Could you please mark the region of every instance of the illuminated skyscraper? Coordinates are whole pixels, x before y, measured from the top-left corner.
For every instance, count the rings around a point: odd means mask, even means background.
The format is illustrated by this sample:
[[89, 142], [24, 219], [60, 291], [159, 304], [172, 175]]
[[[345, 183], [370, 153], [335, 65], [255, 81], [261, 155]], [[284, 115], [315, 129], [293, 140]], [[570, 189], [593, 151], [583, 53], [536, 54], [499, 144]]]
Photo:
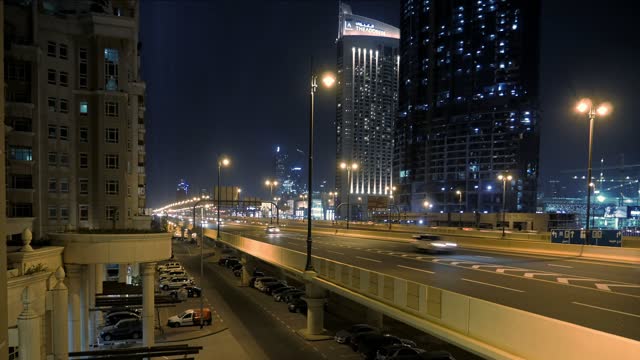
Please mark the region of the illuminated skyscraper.
[[177, 186], [176, 195], [176, 200], [177, 202], [186, 200], [188, 198], [189, 194], [189, 189], [190, 185], [185, 182], [184, 179], [181, 179]]
[[515, 179], [506, 185], [507, 211], [535, 211], [539, 145], [538, 120], [538, 78], [540, 1], [534, 0], [403, 0], [401, 8], [401, 68], [399, 96], [399, 118], [395, 125], [394, 182], [398, 188], [396, 200], [406, 211], [423, 211], [422, 204], [425, 199], [434, 204], [433, 210], [457, 211], [460, 203], [455, 191], [462, 191], [462, 207], [468, 211], [495, 212], [501, 209], [503, 184], [496, 179], [499, 174], [509, 172]]
[[336, 156], [337, 163], [346, 162], [355, 162], [360, 167], [353, 174], [351, 183], [347, 185], [347, 173], [337, 170], [336, 185], [342, 203], [346, 202], [347, 193], [358, 194], [365, 198], [369, 195], [387, 195], [386, 188], [392, 186], [391, 170], [393, 146], [393, 123], [397, 113], [399, 64], [399, 29], [379, 21], [353, 14], [349, 5], [340, 3], [339, 20], [339, 30], [337, 44], [337, 67]]

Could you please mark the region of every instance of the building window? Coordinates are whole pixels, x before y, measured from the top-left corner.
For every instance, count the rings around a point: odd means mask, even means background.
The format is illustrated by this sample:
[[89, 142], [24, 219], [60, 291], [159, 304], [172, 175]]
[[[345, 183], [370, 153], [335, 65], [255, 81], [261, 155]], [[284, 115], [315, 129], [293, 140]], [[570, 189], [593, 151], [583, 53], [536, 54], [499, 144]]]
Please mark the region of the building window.
[[88, 84], [87, 76], [88, 72], [88, 53], [86, 48], [79, 48], [79, 70], [78, 74], [79, 80], [79, 88], [87, 88]]
[[105, 102], [105, 116], [113, 117], [117, 117], [119, 112], [118, 105], [118, 103], [116, 102]]
[[56, 43], [51, 41], [48, 41], [47, 44], [47, 55], [51, 57], [56, 57]]
[[108, 169], [118, 169], [119, 167], [119, 156], [116, 154], [106, 154], [105, 157], [105, 168]]
[[54, 125], [48, 125], [48, 138], [51, 139], [56, 139], [57, 137], [57, 127]]
[[110, 195], [118, 195], [119, 191], [119, 181], [117, 180], [106, 180], [105, 183], [105, 194]]
[[88, 102], [86, 101], [80, 101], [79, 104], [79, 111], [81, 115], [87, 115], [88, 113]]
[[89, 206], [87, 205], [79, 205], [79, 220], [82, 221], [88, 221], [89, 219]]
[[88, 195], [89, 191], [89, 184], [88, 179], [84, 178], [80, 178], [82, 179], [79, 179], [79, 194], [84, 195]]
[[48, 181], [48, 191], [49, 193], [53, 193], [57, 192], [57, 182], [55, 178], [49, 178]]
[[54, 206], [49, 206], [48, 209], [48, 219], [52, 220], [56, 220], [57, 218], [57, 208]]
[[60, 112], [63, 113], [68, 113], [68, 100], [64, 99], [60, 99], [59, 102], [60, 108]]
[[59, 74], [59, 84], [62, 86], [67, 87], [68, 85], [68, 73], [63, 71], [62, 70]]
[[118, 89], [118, 74], [119, 54], [118, 49], [106, 48], [104, 49], [105, 79], [105, 89], [109, 91], [114, 91]]
[[68, 153], [61, 153], [60, 156], [60, 165], [63, 167], [68, 167], [69, 163], [69, 157]]
[[68, 140], [68, 127], [66, 126], [60, 126], [59, 133], [59, 138], [62, 140]]
[[9, 212], [8, 216], [11, 217], [33, 217], [33, 205], [30, 203], [11, 203], [9, 207]]
[[105, 209], [105, 218], [108, 220], [118, 220], [118, 207], [114, 206], [106, 206]]
[[55, 152], [49, 152], [48, 155], [48, 164], [53, 166], [57, 165], [57, 153]]
[[31, 147], [21, 146], [15, 146], [11, 145], [9, 149], [9, 156], [10, 160], [28, 161], [32, 161], [33, 160], [32, 153], [32, 149]]
[[60, 192], [63, 193], [68, 193], [69, 191], [69, 184], [68, 179], [64, 178], [62, 179], [60, 179]]
[[66, 44], [59, 44], [59, 57], [62, 59], [68, 59], [68, 48]]
[[60, 210], [60, 219], [63, 220], [68, 220], [69, 218], [69, 209], [66, 207], [61, 207]]
[[88, 143], [89, 129], [87, 128], [80, 128], [79, 131], [79, 141], [82, 143]]
[[50, 84], [56, 85], [56, 71], [53, 69], [48, 69], [47, 77], [49, 85]]
[[[6, 74], [7, 80], [30, 81], [30, 63], [23, 61], [16, 61], [8, 60], [12, 62], [6, 62]], [[26, 77], [29, 75], [29, 78]]]
[[88, 168], [88, 162], [89, 162], [87, 153], [80, 153], [79, 156], [79, 167], [82, 168]]
[[18, 117], [8, 117], [7, 116], [6, 121], [9, 126], [13, 128], [13, 131], [27, 132], [31, 132], [33, 131], [32, 126], [32, 121], [30, 118]]
[[127, 187], [127, 196], [130, 197], [131, 197], [131, 187], [129, 184]]
[[8, 187], [14, 189], [33, 189], [32, 176], [33, 175], [17, 174], [15, 175], [11, 175], [9, 178], [9, 182]]
[[119, 141], [119, 129], [117, 128], [105, 128], [105, 142], [108, 143], [118, 143]]
[[56, 112], [56, 98], [54, 97], [48, 97], [48, 102], [47, 100], [48, 106], [48, 111], [51, 112]]

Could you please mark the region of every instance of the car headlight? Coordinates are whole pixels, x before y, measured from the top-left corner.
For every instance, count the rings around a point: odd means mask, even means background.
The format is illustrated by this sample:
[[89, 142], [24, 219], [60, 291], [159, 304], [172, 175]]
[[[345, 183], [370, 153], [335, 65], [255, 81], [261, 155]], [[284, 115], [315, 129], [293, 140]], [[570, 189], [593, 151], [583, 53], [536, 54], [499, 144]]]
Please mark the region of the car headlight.
[[280, 229], [278, 228], [275, 229], [276, 232], [280, 232]]
[[440, 243], [432, 243], [433, 246], [440, 247], [444, 247], [447, 245]]
[[457, 247], [457, 244], [455, 243], [446, 243], [445, 242], [446, 246]]

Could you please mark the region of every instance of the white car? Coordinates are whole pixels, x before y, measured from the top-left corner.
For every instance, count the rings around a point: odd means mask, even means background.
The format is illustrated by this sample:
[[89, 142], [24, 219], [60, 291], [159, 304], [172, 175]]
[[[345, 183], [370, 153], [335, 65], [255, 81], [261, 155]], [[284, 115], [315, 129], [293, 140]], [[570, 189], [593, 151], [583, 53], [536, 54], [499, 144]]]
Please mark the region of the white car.
[[175, 270], [177, 271], [173, 271], [166, 273], [164, 273], [159, 276], [159, 281], [162, 282], [169, 279], [177, 277], [188, 277], [188, 275], [186, 271], [182, 270]]
[[442, 240], [439, 235], [427, 234], [419, 234], [412, 237], [416, 240], [414, 244], [418, 251], [423, 251], [435, 253], [449, 253], [454, 252], [458, 245], [454, 242]]
[[276, 234], [280, 232], [280, 228], [276, 226], [270, 225], [265, 229], [265, 232], [268, 234]]
[[193, 280], [185, 276], [186, 277], [176, 277], [160, 282], [159, 287], [162, 290], [168, 291], [166, 290], [168, 290], [180, 288], [184, 286], [191, 285], [193, 284]]
[[156, 270], [161, 272], [167, 270], [171, 269], [175, 269], [182, 268], [181, 264], [178, 262], [168, 262], [170, 263], [159, 264], [156, 268]]

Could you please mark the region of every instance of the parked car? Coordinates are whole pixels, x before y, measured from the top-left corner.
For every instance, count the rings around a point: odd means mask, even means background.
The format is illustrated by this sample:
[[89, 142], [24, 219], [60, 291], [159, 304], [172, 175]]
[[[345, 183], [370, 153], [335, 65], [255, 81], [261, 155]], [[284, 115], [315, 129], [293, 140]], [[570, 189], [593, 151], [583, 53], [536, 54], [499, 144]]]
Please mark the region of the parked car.
[[280, 232], [280, 228], [278, 226], [270, 225], [265, 228], [265, 232], [268, 234], [276, 234]]
[[126, 319], [139, 319], [141, 318], [139, 314], [135, 312], [129, 310], [126, 310], [122, 311], [112, 312], [106, 315], [104, 319], [105, 323], [105, 325], [109, 326], [117, 324], [120, 321]]
[[183, 267], [181, 266], [176, 266], [178, 267], [174, 267], [164, 268], [160, 270], [159, 269], [159, 274], [161, 275], [176, 271], [185, 271]]
[[239, 259], [235, 256], [222, 256], [218, 261], [218, 265], [222, 266], [226, 266], [226, 262], [229, 260], [233, 259], [237, 260]]
[[457, 244], [455, 242], [442, 240], [439, 235], [429, 234], [420, 234], [412, 236], [415, 240], [414, 247], [419, 251], [423, 251], [433, 253], [449, 253], [453, 252], [457, 248]]
[[249, 283], [249, 287], [255, 287], [255, 282], [260, 278], [265, 277], [265, 275], [263, 272], [255, 271], [252, 277], [250, 278]]
[[273, 291], [282, 288], [287, 287], [286, 283], [278, 282], [279, 283], [275, 283], [267, 285], [264, 288], [264, 293], [271, 295]]
[[[186, 298], [199, 297], [201, 296], [201, 288], [197, 287], [193, 285], [188, 285], [175, 290], [173, 290], [168, 294], [171, 296], [175, 299], [185, 300]], [[180, 294], [184, 291], [183, 295]]]
[[271, 279], [273, 280], [267, 280], [257, 281], [256, 284], [256, 289], [260, 290], [261, 292], [265, 292], [266, 290], [266, 286], [271, 285], [278, 283], [281, 283], [281, 280], [275, 279]]
[[271, 295], [272, 295], [274, 299], [274, 301], [276, 296], [286, 291], [291, 290], [295, 290], [296, 288], [292, 286], [285, 286], [271, 291]]
[[239, 264], [241, 265], [240, 260], [238, 259], [229, 259], [225, 264], [226, 267], [230, 269]]
[[298, 289], [294, 289], [292, 290], [283, 292], [283, 293], [277, 295], [274, 299], [275, 301], [280, 302], [290, 302], [292, 299], [300, 297], [304, 295], [306, 293], [303, 291]]
[[422, 355], [427, 352], [423, 349], [410, 347], [402, 344], [392, 345], [393, 346], [384, 347], [378, 350], [375, 359], [378, 360], [384, 360], [397, 359], [395, 360], [420, 359]]
[[140, 339], [142, 336], [142, 321], [139, 319], [124, 319], [113, 325], [104, 327], [100, 333], [100, 338], [105, 341], [119, 340], [130, 339]]
[[131, 312], [141, 316], [142, 311], [141, 308], [121, 307], [113, 307], [106, 311], [105, 312], [105, 317], [111, 314], [119, 312]]
[[159, 286], [160, 289], [166, 291], [172, 289], [177, 289], [192, 284], [192, 280], [187, 277], [174, 277], [176, 278], [171, 278], [166, 281], [161, 282]]
[[182, 270], [177, 270], [165, 273], [164, 273], [159, 276], [159, 281], [162, 282], [163, 280], [172, 278], [177, 277], [187, 277], [188, 275], [186, 271]]
[[168, 319], [167, 325], [170, 327], [175, 327], [195, 325], [200, 325], [201, 320], [203, 320], [205, 325], [211, 325], [212, 321], [212, 316], [210, 308], [204, 308], [203, 314], [204, 316], [199, 315], [201, 314], [200, 309], [190, 309], [186, 310], [180, 314], [172, 316]]
[[400, 338], [389, 334], [376, 334], [370, 333], [368, 334], [363, 334], [353, 337], [351, 343], [353, 349], [361, 354], [366, 359], [375, 359], [377, 351], [382, 348], [394, 345], [405, 345], [410, 347], [414, 347], [415, 343], [409, 340]]
[[348, 328], [338, 331], [334, 337], [335, 341], [342, 344], [349, 343], [352, 337], [360, 334], [367, 333], [380, 333], [380, 330], [378, 328], [371, 326], [367, 324], [355, 324]]
[[295, 299], [289, 303], [288, 304], [288, 308], [289, 312], [293, 312], [294, 313], [299, 312], [306, 315], [308, 307], [307, 303], [304, 299], [298, 298], [296, 299]]
[[253, 282], [253, 284], [250, 284], [251, 287], [258, 288], [258, 286], [263, 282], [261, 281], [266, 281], [277, 280], [276, 278], [269, 276], [265, 276], [261, 277], [257, 277]]
[[159, 264], [156, 266], [156, 270], [159, 271], [160, 271], [167, 268], [180, 268], [182, 267], [180, 263], [178, 262], [167, 262], [165, 263]]

